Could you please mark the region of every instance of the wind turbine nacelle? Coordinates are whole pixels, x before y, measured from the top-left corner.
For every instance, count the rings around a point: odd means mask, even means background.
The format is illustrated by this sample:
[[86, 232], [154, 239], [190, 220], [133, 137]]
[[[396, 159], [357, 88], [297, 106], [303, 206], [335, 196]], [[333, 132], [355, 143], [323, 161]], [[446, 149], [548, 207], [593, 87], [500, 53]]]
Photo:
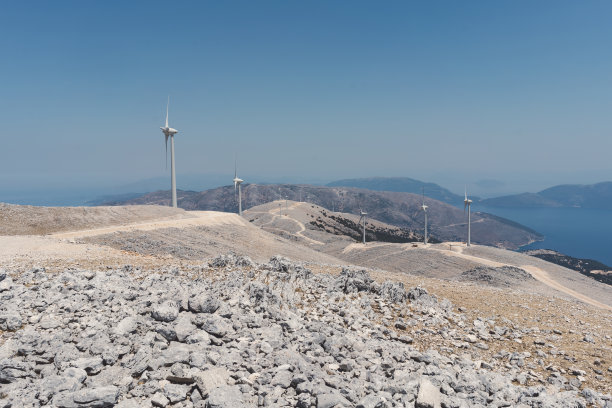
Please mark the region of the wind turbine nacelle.
[[166, 127], [160, 127], [164, 134], [169, 136], [178, 133], [178, 130], [172, 128]]

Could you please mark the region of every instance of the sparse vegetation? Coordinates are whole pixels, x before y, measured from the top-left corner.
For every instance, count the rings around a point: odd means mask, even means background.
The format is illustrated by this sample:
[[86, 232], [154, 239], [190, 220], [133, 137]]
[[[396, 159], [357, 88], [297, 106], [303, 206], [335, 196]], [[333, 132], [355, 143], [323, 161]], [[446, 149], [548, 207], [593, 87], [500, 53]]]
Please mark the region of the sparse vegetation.
[[524, 253], [547, 261], [579, 272], [582, 274], [605, 284], [612, 285], [612, 268], [596, 260], [576, 258], [556, 252], [552, 250], [531, 250]]

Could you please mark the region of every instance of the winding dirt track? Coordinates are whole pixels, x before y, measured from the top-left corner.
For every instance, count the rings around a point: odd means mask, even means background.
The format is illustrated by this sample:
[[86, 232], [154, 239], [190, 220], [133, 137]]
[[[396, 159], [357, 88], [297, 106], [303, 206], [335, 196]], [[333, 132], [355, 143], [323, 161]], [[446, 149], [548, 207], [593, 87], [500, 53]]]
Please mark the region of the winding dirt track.
[[[503, 263], [489, 259], [463, 253], [463, 244], [459, 243], [448, 243], [455, 249], [444, 249], [439, 246], [419, 246], [422, 248], [471, 261], [475, 263], [494, 268], [509, 266], [520, 268], [531, 274], [537, 280], [551, 288], [573, 297], [576, 299], [588, 304], [605, 310], [612, 311], [612, 306], [602, 303], [563, 285], [550, 276], [547, 272], [538, 267], [531, 265]], [[344, 248], [343, 253], [354, 251], [366, 251], [370, 249], [382, 246], [393, 246], [397, 244], [378, 243], [374, 242], [365, 246], [361, 244], [351, 244]], [[404, 251], [411, 251], [412, 245], [403, 244], [401, 250], [379, 256], [378, 258], [396, 255]]]
[[612, 311], [612, 307], [592, 299], [589, 297], [579, 293], [562, 285], [550, 277], [550, 275], [545, 271], [541, 269], [534, 266], [528, 265], [518, 266], [531, 274], [534, 278], [547, 285], [553, 288], [576, 298], [577, 299], [594, 306], [601, 308], [605, 310]]
[[[304, 235], [303, 236], [303, 232], [306, 231], [306, 226], [300, 221], [291, 217], [287, 217], [284, 219], [292, 221], [296, 223], [300, 229], [293, 234], [298, 236], [303, 239], [313, 244], [320, 245], [325, 245], [325, 242], [318, 241]], [[269, 214], [273, 217], [271, 220], [265, 223], [258, 226], [263, 229], [272, 229], [287, 232], [281, 228], [269, 227], [267, 225], [271, 224], [277, 219], [283, 217], [277, 214], [277, 210], [274, 208], [268, 211], [252, 211], [252, 213]], [[284, 211], [288, 211], [288, 209], [293, 209], [303, 204], [304, 203], [299, 202], [295, 202], [287, 209]]]
[[460, 252], [450, 250], [446, 250], [438, 248], [430, 248], [448, 255], [460, 257], [464, 259], [470, 260], [487, 266], [494, 267], [511, 266], [520, 268], [528, 272], [536, 279], [542, 283], [552, 288], [575, 298], [583, 302], [605, 310], [612, 311], [612, 307], [566, 287], [553, 279], [547, 272], [533, 265], [515, 265], [493, 261], [491, 260], [463, 253], [463, 248], [456, 246]]

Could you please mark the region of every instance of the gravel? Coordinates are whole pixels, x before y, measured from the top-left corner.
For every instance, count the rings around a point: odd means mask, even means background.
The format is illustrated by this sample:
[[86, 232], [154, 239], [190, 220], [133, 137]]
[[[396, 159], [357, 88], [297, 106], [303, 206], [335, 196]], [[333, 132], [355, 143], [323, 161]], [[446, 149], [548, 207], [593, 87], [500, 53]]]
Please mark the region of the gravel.
[[[548, 378], [537, 378], [528, 366], [532, 356], [521, 353], [498, 353], [506, 371], [496, 370], [497, 362], [472, 359], [465, 349], [477, 353], [496, 337], [503, 340], [517, 336], [516, 328], [492, 326], [488, 320], [469, 321], [447, 301], [436, 297], [419, 287], [407, 288], [396, 282], [376, 283], [365, 270], [346, 268], [337, 276], [313, 273], [303, 265], [278, 256], [258, 265], [247, 258], [230, 255], [211, 260], [212, 269], [158, 271], [130, 269], [98, 271], [68, 270], [55, 276], [38, 269], [21, 274], [7, 273], [3, 281], [11, 280], [11, 285], [0, 293], [0, 315], [18, 315], [22, 325], [0, 333], [0, 407], [20, 406], [95, 407], [169, 406], [180, 407], [253, 407], [257, 406], [336, 407], [587, 406], [612, 404], [610, 396], [580, 386], [582, 372], [567, 373], [551, 370]], [[409, 333], [424, 338], [443, 333], [461, 338], [468, 333], [475, 338], [460, 342], [448, 353], [433, 346], [422, 351], [413, 346], [407, 330], [416, 326], [420, 329]]]
[[494, 268], [481, 266], [463, 272], [457, 280], [475, 282], [475, 283], [484, 284], [496, 287], [515, 287], [523, 284], [526, 282], [536, 282], [532, 275], [522, 269], [516, 267], [506, 266]]

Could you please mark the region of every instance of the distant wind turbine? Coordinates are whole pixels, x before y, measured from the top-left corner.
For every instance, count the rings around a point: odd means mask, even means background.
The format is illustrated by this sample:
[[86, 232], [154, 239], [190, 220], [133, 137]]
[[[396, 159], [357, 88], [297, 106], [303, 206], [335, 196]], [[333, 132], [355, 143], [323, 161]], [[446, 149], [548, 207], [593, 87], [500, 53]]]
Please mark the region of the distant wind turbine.
[[467, 192], [467, 186], [465, 189], [464, 210], [464, 214], [467, 206], [468, 222], [467, 247], [468, 245], [468, 248], [471, 244], [471, 206], [472, 200], [468, 199]]
[[360, 210], [360, 218], [359, 223], [361, 224], [362, 222], [363, 230], [363, 243], [365, 246], [366, 242], [366, 218], [367, 212], [366, 212], [361, 209]]
[[237, 177], [237, 162], [235, 157], [235, 176], [233, 180], [235, 189], [235, 193], [238, 192], [238, 199], [239, 215], [242, 216], [242, 208], [241, 189], [241, 184], [245, 181]]
[[166, 166], [167, 163], [168, 137], [171, 141], [171, 185], [172, 203], [172, 207], [176, 208], [177, 206], [176, 182], [175, 167], [174, 137], [174, 135], [179, 132], [168, 125], [169, 98], [168, 95], [167, 110], [166, 115], [165, 126], [160, 128], [165, 135], [166, 153]]
[[428, 206], [424, 204], [424, 187], [423, 190], [423, 196], [422, 205], [421, 207], [424, 212], [425, 223], [424, 224], [424, 244], [426, 245], [428, 240], [427, 231], [427, 210]]

